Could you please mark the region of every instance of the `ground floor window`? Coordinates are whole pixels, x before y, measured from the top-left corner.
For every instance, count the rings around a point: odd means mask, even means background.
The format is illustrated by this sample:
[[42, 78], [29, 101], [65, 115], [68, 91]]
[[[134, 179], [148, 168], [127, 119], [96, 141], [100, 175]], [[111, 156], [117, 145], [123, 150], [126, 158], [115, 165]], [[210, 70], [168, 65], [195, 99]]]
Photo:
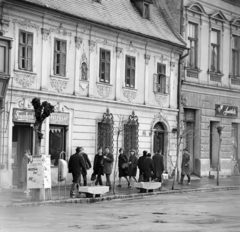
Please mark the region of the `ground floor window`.
[[[53, 166], [57, 166], [58, 164], [59, 157], [61, 152], [66, 151], [66, 129], [64, 126], [60, 126], [50, 125], [49, 136], [49, 153], [51, 156], [51, 165]], [[64, 154], [62, 158], [65, 159], [66, 159], [66, 154]]]

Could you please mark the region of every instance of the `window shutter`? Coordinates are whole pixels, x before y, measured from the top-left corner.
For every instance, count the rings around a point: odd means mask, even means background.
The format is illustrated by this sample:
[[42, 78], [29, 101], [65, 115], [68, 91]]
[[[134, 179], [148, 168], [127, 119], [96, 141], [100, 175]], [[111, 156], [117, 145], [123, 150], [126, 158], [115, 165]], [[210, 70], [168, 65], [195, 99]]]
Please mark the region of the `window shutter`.
[[153, 90], [156, 94], [157, 90], [157, 88], [158, 80], [157, 82], [158, 76], [158, 74], [153, 74]]
[[164, 77], [166, 78], [165, 81], [166, 82], [165, 89], [165, 93], [168, 94], [169, 92], [169, 81], [170, 81], [168, 76]]

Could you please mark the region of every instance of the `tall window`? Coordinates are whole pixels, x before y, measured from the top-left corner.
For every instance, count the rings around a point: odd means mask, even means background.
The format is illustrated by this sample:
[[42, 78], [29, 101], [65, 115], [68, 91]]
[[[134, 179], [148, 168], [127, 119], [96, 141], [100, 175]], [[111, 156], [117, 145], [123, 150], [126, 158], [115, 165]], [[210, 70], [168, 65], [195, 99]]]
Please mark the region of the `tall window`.
[[188, 40], [188, 45], [190, 49], [190, 54], [188, 60], [188, 67], [195, 68], [197, 68], [197, 63], [198, 43], [197, 45], [198, 39], [197, 31], [198, 27], [196, 24], [190, 23], [189, 23]]
[[126, 59], [126, 68], [125, 83], [126, 87], [135, 88], [135, 57], [129, 56], [127, 54]]
[[23, 31], [20, 31], [19, 42], [19, 69], [27, 70], [28, 71], [32, 71], [32, 65], [33, 47], [33, 35], [34, 34]]
[[66, 76], [66, 41], [60, 40], [59, 39], [55, 39], [54, 50], [54, 73], [55, 75]]
[[166, 66], [167, 65], [158, 63], [157, 66], [157, 75], [155, 76], [154, 85], [154, 92], [163, 93], [167, 93], [166, 86]]
[[219, 31], [215, 30], [212, 30], [211, 35], [211, 71], [216, 72], [220, 72], [220, 35]]
[[234, 77], [240, 77], [240, 37], [238, 36], [233, 36], [233, 40], [232, 57], [232, 73]]
[[100, 50], [100, 82], [110, 83], [110, 52], [109, 50], [101, 49]]

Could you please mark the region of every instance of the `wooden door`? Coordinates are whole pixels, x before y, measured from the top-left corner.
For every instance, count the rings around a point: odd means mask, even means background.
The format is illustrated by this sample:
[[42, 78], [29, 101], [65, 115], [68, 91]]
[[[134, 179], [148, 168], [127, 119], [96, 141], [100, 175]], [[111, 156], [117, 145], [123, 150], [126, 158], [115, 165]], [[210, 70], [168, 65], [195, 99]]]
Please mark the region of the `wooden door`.
[[216, 128], [219, 126], [219, 122], [210, 122], [210, 163], [212, 168], [217, 168], [218, 161], [218, 157], [219, 141], [219, 136]]
[[161, 151], [163, 155], [164, 153], [164, 132], [160, 132], [156, 131], [154, 135], [154, 147], [153, 152], [155, 153]]
[[20, 179], [21, 177], [21, 167], [22, 159], [24, 155], [24, 151], [29, 149], [32, 153], [32, 141], [33, 133], [32, 129], [29, 123], [29, 127], [28, 125], [17, 125], [13, 127], [13, 140], [12, 138], [13, 146], [13, 159], [14, 161], [12, 165], [13, 174], [12, 179], [13, 177], [13, 185], [21, 185]]

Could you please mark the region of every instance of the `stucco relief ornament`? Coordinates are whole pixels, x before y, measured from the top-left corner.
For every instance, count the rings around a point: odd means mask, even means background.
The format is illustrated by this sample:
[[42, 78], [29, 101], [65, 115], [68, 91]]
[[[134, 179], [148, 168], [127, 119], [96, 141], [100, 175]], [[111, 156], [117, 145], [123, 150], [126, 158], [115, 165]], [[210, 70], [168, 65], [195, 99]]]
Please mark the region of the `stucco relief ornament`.
[[134, 91], [124, 90], [123, 91], [123, 96], [128, 99], [129, 103], [130, 102], [134, 99], [136, 98], [137, 94], [138, 93]]
[[8, 32], [5, 30], [4, 31], [4, 27], [7, 28], [9, 27], [10, 21], [11, 20], [7, 19], [1, 18], [0, 20], [0, 24], [2, 27], [2, 29], [0, 31], [2, 35], [4, 35]]
[[62, 22], [59, 26], [60, 27], [55, 28], [51, 28], [48, 30], [51, 30], [49, 31], [58, 35], [68, 36], [72, 36], [72, 33], [71, 32], [67, 32], [67, 30], [62, 26]]
[[89, 43], [90, 51], [93, 52], [96, 44], [96, 42], [92, 40], [89, 40]]
[[89, 83], [87, 82], [80, 81], [79, 83], [79, 87], [81, 87], [83, 91], [87, 88], [88, 88]]
[[181, 97], [181, 103], [183, 106], [187, 106], [187, 100], [186, 96], [182, 94]]
[[22, 21], [18, 19], [13, 19], [12, 22], [14, 25], [17, 24], [22, 26], [26, 28], [36, 28], [34, 29], [39, 30], [40, 26], [39, 26], [36, 24], [32, 23], [29, 19], [24, 19], [26, 20]]
[[106, 98], [111, 94], [112, 90], [111, 86], [97, 85], [97, 90], [99, 95], [103, 97], [105, 99]]
[[15, 81], [24, 88], [28, 88], [33, 84], [35, 83], [36, 76], [34, 75], [22, 73], [15, 73], [14, 76]]
[[68, 84], [68, 80], [61, 79], [57, 78], [52, 78], [51, 76], [51, 86], [57, 90], [58, 92], [62, 92], [65, 88], [66, 90], [67, 82]]
[[167, 101], [167, 97], [166, 96], [158, 95], [160, 94], [155, 94], [155, 99], [159, 106], [163, 106], [163, 104]]
[[41, 32], [43, 37], [43, 40], [46, 41], [48, 40], [50, 34], [50, 30], [49, 29], [41, 28]]
[[81, 46], [82, 42], [82, 38], [80, 37], [75, 36], [75, 41], [77, 49], [79, 50]]

